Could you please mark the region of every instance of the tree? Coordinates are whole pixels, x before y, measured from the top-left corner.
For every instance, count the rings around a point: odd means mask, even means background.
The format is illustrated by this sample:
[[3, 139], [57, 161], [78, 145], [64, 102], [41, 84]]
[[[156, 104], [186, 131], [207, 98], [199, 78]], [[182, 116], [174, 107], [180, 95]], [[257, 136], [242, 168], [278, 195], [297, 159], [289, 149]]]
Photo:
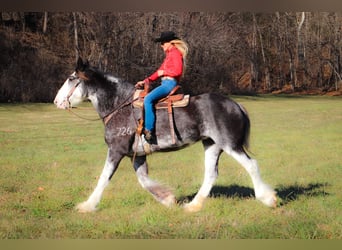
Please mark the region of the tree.
[[76, 63], [79, 57], [79, 48], [78, 35], [77, 22], [76, 13], [74, 12], [72, 14], [73, 16], [73, 20], [74, 34], [75, 51], [75, 61]]
[[[196, 94], [211, 91], [218, 91], [223, 93], [280, 92], [286, 89], [293, 91], [319, 89], [323, 91], [340, 89], [342, 74], [342, 13], [314, 12], [277, 12], [273, 13], [227, 12], [116, 12], [112, 13], [94, 12], [0, 12], [0, 19], [0, 82], [1, 100], [38, 100], [42, 95], [49, 96], [59, 87], [59, 81], [64, 81], [62, 72], [71, 73], [67, 70], [74, 67], [75, 59], [81, 56], [103, 71], [110, 72], [130, 82], [134, 82], [145, 77], [154, 71], [163, 60], [164, 54], [158, 45], [153, 42], [153, 38], [158, 37], [162, 31], [173, 30], [189, 44], [190, 50], [186, 63], [187, 69], [182, 84], [184, 91]], [[29, 86], [30, 90], [22, 94], [23, 86]], [[35, 99], [35, 93], [41, 94]], [[53, 87], [46, 87], [49, 82]], [[47, 93], [41, 93], [45, 88]]]
[[48, 12], [44, 12], [44, 16], [43, 27], [43, 33], [45, 34], [47, 30], [47, 26], [48, 16]]

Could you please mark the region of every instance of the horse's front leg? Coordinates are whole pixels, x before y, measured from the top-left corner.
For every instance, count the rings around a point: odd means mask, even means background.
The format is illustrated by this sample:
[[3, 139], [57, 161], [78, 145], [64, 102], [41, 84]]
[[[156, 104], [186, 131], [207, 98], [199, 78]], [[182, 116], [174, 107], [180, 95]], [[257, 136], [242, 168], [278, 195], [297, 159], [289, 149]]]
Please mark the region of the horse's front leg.
[[108, 184], [111, 178], [117, 169], [119, 163], [123, 157], [123, 156], [117, 154], [109, 149], [107, 155], [106, 161], [102, 172], [99, 179], [96, 187], [93, 192], [89, 197], [88, 200], [77, 205], [76, 210], [82, 213], [83, 213], [96, 211], [96, 207], [100, 201], [102, 196], [102, 194], [105, 188]]
[[146, 156], [136, 156], [133, 164], [138, 180], [142, 187], [151, 193], [155, 199], [164, 205], [168, 207], [170, 207], [176, 203], [176, 200], [174, 195], [170, 189], [161, 185], [158, 183], [152, 180], [148, 177], [148, 166], [146, 160]]

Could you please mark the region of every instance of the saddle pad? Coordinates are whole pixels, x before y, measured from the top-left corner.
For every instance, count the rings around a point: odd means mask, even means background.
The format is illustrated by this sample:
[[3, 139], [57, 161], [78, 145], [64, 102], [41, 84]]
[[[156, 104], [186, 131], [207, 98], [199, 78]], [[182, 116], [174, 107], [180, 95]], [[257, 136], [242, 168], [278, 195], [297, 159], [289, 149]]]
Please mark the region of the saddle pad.
[[[138, 108], [142, 108], [143, 106], [143, 98], [139, 98], [140, 94], [143, 90], [136, 90], [134, 94], [133, 99], [135, 100], [133, 103], [133, 107]], [[172, 103], [172, 107], [184, 107], [188, 105], [189, 103], [190, 95], [184, 95], [182, 99], [181, 100], [173, 101]], [[156, 109], [168, 108], [167, 107], [168, 99], [166, 99], [166, 100], [162, 102], [158, 102], [156, 105]]]

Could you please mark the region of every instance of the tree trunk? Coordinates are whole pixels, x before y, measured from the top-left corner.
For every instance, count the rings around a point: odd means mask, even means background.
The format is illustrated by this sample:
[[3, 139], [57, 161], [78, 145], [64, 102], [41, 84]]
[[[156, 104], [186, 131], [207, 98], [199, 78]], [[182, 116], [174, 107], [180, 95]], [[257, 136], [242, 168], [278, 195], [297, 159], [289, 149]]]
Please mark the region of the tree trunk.
[[295, 87], [297, 87], [299, 86], [298, 81], [298, 70], [299, 72], [301, 77], [300, 78], [301, 81], [304, 81], [304, 46], [302, 36], [302, 29], [305, 19], [305, 12], [302, 12], [299, 18], [299, 20], [297, 20], [298, 27], [297, 28], [297, 47], [296, 68]]
[[73, 18], [74, 32], [75, 48], [75, 60], [77, 63], [77, 61], [79, 57], [79, 51], [78, 36], [77, 23], [76, 14], [75, 12], [71, 13], [73, 14]]
[[258, 26], [256, 18], [254, 12], [253, 15], [253, 21], [256, 31], [259, 36], [260, 44], [260, 46], [262, 57], [263, 62], [264, 66], [264, 74], [265, 80], [264, 88], [265, 90], [269, 90], [271, 86], [270, 79], [269, 71], [268, 66], [266, 59], [264, 48], [263, 40], [261, 32]]
[[252, 14], [253, 18], [253, 24], [252, 43], [252, 57], [250, 71], [251, 69], [250, 86], [249, 85], [251, 91], [252, 90], [257, 80], [257, 70], [256, 66], [257, 50], [257, 38], [256, 40], [257, 35], [257, 31], [255, 14], [254, 13]]
[[43, 33], [45, 34], [47, 30], [47, 24], [48, 16], [48, 12], [44, 12], [43, 27]]

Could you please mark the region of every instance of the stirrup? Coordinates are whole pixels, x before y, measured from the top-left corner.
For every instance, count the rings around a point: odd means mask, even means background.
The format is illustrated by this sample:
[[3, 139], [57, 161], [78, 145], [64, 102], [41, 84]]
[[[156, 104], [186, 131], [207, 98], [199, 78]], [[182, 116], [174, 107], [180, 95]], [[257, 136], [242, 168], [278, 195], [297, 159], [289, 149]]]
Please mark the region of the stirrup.
[[152, 144], [153, 136], [152, 137], [152, 132], [148, 130], [145, 129], [143, 133], [144, 133], [144, 137], [147, 143], [148, 142], [150, 144]]
[[147, 155], [151, 153], [152, 152], [151, 147], [153, 139], [153, 136], [151, 131], [144, 129], [143, 131], [144, 137], [144, 141], [143, 146], [144, 150]]

